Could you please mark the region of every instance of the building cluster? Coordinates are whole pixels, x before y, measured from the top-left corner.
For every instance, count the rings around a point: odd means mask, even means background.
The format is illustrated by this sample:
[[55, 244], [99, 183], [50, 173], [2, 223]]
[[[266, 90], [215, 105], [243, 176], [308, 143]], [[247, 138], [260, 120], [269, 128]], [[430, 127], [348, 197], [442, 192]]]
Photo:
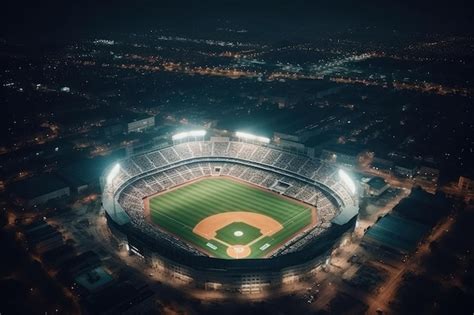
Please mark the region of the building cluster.
[[[72, 243], [58, 226], [50, 224], [41, 219], [24, 226], [23, 236], [29, 252], [34, 253], [36, 257], [40, 258], [43, 266], [47, 271], [55, 275], [56, 279], [73, 293], [81, 302], [83, 311], [90, 313], [103, 313], [110, 314], [127, 312], [132, 313], [140, 312], [142, 308], [149, 309], [154, 293], [148, 285], [142, 281], [130, 281], [126, 275], [119, 277], [112, 272], [109, 267], [96, 251], [90, 250], [83, 251]], [[82, 224], [89, 225], [86, 219]]]
[[426, 192], [421, 189], [414, 189], [409, 196], [396, 205], [390, 213], [378, 219], [376, 223], [368, 229], [362, 240], [363, 245], [372, 252], [379, 253], [380, 257], [384, 257], [387, 261], [394, 260], [399, 261], [414, 253], [414, 251], [441, 219], [447, 215], [452, 211], [452, 204], [444, 195], [434, 195]]

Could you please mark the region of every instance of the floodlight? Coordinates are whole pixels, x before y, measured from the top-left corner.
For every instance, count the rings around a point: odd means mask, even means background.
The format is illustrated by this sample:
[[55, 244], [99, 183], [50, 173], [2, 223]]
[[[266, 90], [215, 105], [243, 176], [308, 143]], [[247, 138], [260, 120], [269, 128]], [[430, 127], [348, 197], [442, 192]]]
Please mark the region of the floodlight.
[[118, 174], [120, 170], [120, 165], [118, 162], [111, 170], [108, 175], [107, 178], [107, 184], [110, 184]]
[[181, 133], [179, 133], [172, 136], [172, 140], [174, 141], [176, 140], [180, 140], [186, 137], [187, 137], [187, 133], [185, 132]]
[[206, 131], [204, 130], [193, 130], [195, 131], [184, 132], [173, 135], [172, 138], [173, 141], [180, 140], [189, 137], [202, 137], [206, 135]]
[[270, 139], [265, 137], [258, 136], [251, 134], [243, 132], [236, 132], [236, 136], [240, 138], [251, 140], [253, 140], [265, 143], [269, 143], [270, 141]]
[[191, 131], [189, 132], [189, 136], [196, 137], [202, 137], [206, 135], [206, 131], [204, 130], [194, 130], [196, 131]]
[[344, 170], [340, 169], [339, 170], [339, 176], [345, 185], [348, 186], [349, 189], [352, 194], [355, 194], [356, 190], [356, 187], [352, 179], [351, 178]]

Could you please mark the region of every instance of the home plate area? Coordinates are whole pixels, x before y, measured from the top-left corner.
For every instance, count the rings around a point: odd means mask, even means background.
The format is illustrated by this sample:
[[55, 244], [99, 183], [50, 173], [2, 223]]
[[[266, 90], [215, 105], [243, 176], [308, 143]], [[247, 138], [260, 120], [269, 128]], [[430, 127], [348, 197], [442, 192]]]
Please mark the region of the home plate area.
[[250, 247], [246, 245], [236, 245], [232, 246], [229, 246], [227, 249], [227, 254], [231, 257], [236, 259], [243, 258], [244, 258], [250, 255], [251, 251]]
[[[282, 229], [282, 225], [275, 220], [265, 215], [250, 212], [240, 211], [235, 212], [226, 212], [210, 216], [201, 221], [194, 227], [193, 232], [203, 237], [209, 241], [214, 241], [214, 243], [220, 243], [226, 247], [226, 254], [230, 257], [236, 259], [248, 257], [252, 252], [251, 245], [264, 238], [272, 235]], [[208, 242], [207, 246], [212, 249]], [[214, 248], [217, 245], [212, 244]]]

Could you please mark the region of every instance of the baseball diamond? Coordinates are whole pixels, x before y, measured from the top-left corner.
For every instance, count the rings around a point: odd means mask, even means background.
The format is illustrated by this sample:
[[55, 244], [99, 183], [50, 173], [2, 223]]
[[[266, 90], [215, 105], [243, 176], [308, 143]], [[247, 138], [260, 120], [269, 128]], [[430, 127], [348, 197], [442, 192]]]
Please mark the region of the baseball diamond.
[[215, 238], [220, 241], [224, 242], [231, 245], [240, 245], [247, 244], [254, 240], [258, 239], [262, 234], [258, 228], [252, 226], [242, 222], [236, 221], [228, 225], [217, 231]]
[[214, 257], [230, 259], [243, 258], [260, 258], [265, 257], [299, 232], [314, 223], [315, 211], [308, 205], [272, 192], [261, 189], [252, 185], [224, 177], [206, 178], [177, 187], [169, 191], [145, 198], [145, 208], [149, 208], [150, 220], [160, 228], [182, 239], [202, 251]]

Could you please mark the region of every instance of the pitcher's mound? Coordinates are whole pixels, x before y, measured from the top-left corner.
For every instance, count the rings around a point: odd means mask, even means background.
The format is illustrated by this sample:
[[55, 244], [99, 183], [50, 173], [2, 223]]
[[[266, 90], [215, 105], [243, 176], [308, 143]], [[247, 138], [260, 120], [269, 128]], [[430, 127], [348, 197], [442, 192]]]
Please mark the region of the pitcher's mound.
[[251, 251], [250, 247], [245, 245], [236, 245], [232, 246], [229, 246], [227, 249], [227, 254], [231, 257], [236, 259], [243, 258], [244, 258], [250, 255]]

